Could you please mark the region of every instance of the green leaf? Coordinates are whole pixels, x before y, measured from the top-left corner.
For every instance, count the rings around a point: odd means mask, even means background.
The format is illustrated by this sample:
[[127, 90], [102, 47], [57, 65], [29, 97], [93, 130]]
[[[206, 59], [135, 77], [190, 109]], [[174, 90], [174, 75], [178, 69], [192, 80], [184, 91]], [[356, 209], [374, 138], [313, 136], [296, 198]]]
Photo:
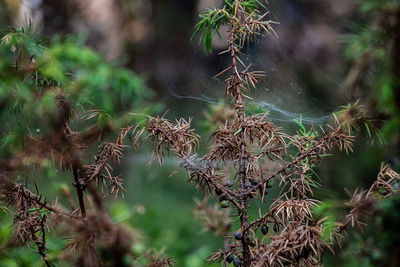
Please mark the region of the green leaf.
[[239, 130], [234, 133], [234, 137], [235, 136], [242, 131], [242, 128], [239, 129]]
[[206, 51], [208, 52], [212, 50], [212, 36], [211, 31], [212, 30], [208, 29], [207, 28], [204, 40], [204, 43]]

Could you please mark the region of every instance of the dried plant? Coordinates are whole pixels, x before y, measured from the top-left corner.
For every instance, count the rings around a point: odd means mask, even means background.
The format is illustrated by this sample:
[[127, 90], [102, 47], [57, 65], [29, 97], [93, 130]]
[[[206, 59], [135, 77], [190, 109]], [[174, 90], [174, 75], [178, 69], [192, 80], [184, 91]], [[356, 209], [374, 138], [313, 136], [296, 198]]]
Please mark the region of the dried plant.
[[[190, 121], [179, 119], [176, 124], [162, 117], [150, 117], [146, 128], [139, 131], [136, 137], [145, 136], [144, 140], [152, 140], [154, 153], [160, 164], [164, 160], [164, 151], [172, 151], [183, 160], [181, 166], [189, 172], [189, 181], [195, 183], [198, 190], [206, 196], [204, 201], [197, 201], [196, 215], [202, 219], [207, 230], [213, 230], [226, 239], [225, 248], [210, 256], [209, 261], [232, 262], [236, 266], [317, 266], [322, 264], [322, 254], [327, 250], [331, 250], [331, 242], [324, 240], [323, 235], [326, 225], [325, 218], [316, 218], [313, 211], [320, 203], [312, 198], [314, 190], [320, 186], [315, 171], [320, 162], [336, 148], [351, 153], [354, 138], [352, 133], [362, 126], [368, 127], [368, 121], [361, 105], [357, 103], [344, 107], [343, 111], [333, 115], [331, 123], [316, 129], [313, 124], [308, 131], [299, 121], [300, 130], [294, 135], [286, 134], [269, 120], [267, 113], [246, 116], [246, 101], [251, 99], [247, 94], [265, 76], [262, 71], [254, 71], [241, 60], [242, 50], [246, 44], [264, 36], [276, 36], [272, 26], [275, 22], [265, 19], [268, 13], [261, 13], [260, 8], [264, 7], [259, 1], [225, 0], [223, 8], [210, 10], [199, 16], [203, 19], [197, 24], [195, 34], [201, 34], [207, 51], [212, 49], [212, 31], [220, 35], [219, 31], [220, 25], [228, 25], [227, 49], [220, 54], [230, 56], [231, 64], [216, 76], [229, 75], [225, 80], [225, 98], [231, 97], [235, 117], [226, 112], [226, 119], [210, 137], [211, 145], [207, 154], [201, 157], [194, 153], [199, 141], [197, 137], [190, 128]], [[343, 223], [336, 226], [332, 239], [337, 238], [347, 225], [363, 225], [358, 219], [375, 202], [370, 199], [372, 193], [364, 191], [356, 191], [348, 205], [352, 209]], [[232, 233], [227, 226], [231, 223], [224, 219], [224, 211], [215, 207], [207, 207], [207, 196], [212, 196], [219, 202], [222, 209], [232, 206], [235, 212], [230, 214], [239, 220], [241, 227]], [[391, 193], [394, 174], [383, 171], [381, 177], [373, 187]], [[262, 203], [276, 180], [281, 190], [280, 195], [265, 212]], [[248, 212], [250, 198], [259, 201], [260, 213], [258, 218], [250, 219]], [[215, 121], [221, 121], [220, 117], [207, 116]], [[268, 230], [272, 225], [273, 231]], [[232, 237], [235, 243], [231, 243]]]
[[[127, 141], [138, 126], [126, 126], [126, 118], [112, 120], [104, 110], [91, 110], [75, 113], [74, 91], [79, 90], [77, 81], [64, 80], [60, 82], [48, 76], [48, 62], [42, 63], [47, 48], [41, 46], [41, 41], [31, 43], [30, 36], [23, 30], [17, 30], [3, 38], [0, 48], [11, 54], [5, 59], [17, 62], [6, 62], [14, 65], [5, 67], [12, 82], [1, 87], [12, 92], [17, 87], [24, 88], [27, 99], [21, 100], [17, 94], [14, 108], [19, 111], [20, 119], [27, 133], [21, 136], [22, 145], [1, 154], [0, 163], [0, 200], [5, 203], [13, 214], [16, 240], [25, 247], [34, 246], [46, 266], [53, 266], [59, 259], [73, 266], [136, 266], [138, 256], [147, 258], [150, 266], [171, 266], [173, 262], [169, 258], [151, 253], [144, 255], [136, 255], [132, 248], [137, 235], [135, 230], [115, 223], [108, 212], [105, 199], [107, 195], [122, 196], [124, 191], [123, 181], [112, 169], [113, 164], [118, 164], [123, 159]], [[64, 185], [58, 200], [66, 199], [70, 206], [62, 205], [55, 201], [51, 202], [41, 194], [33, 179], [40, 174], [41, 168], [47, 164], [56, 170], [65, 171], [65, 177], [69, 174], [72, 187]], [[65, 247], [56, 257], [49, 255], [46, 242], [50, 234], [66, 241]], [[76, 62], [83, 54], [76, 55], [80, 50], [75, 47], [63, 46], [63, 50]], [[42, 54], [27, 54], [24, 41], [31, 47], [37, 47]], [[97, 56], [90, 51], [83, 50], [86, 59], [97, 60]], [[37, 111], [42, 101], [46, 104], [44, 116], [38, 116]], [[116, 132], [118, 138], [114, 141], [105, 141], [109, 132]], [[32, 133], [31, 128], [39, 119], [43, 127]], [[56, 66], [62, 68], [72, 64], [56, 61]], [[182, 121], [182, 132], [191, 133]], [[103, 70], [110, 67], [104, 62], [96, 62], [102, 65]], [[26, 183], [21, 183], [19, 177], [26, 177]], [[7, 103], [8, 99], [4, 99], [2, 93], [0, 101]], [[124, 76], [124, 81], [129, 80], [128, 76]], [[25, 106], [34, 108], [24, 110]], [[128, 91], [139, 88], [123, 89]], [[67, 71], [62, 69], [62, 76]], [[96, 154], [96, 146], [100, 148]], [[46, 107], [54, 105], [53, 109]], [[189, 144], [182, 149], [188, 149]], [[2, 142], [2, 149], [6, 146]], [[74, 129], [77, 125], [80, 130]]]
[[361, 190], [357, 189], [352, 195], [348, 192], [351, 197], [350, 201], [344, 203], [348, 210], [347, 214], [342, 222], [338, 222], [336, 228], [331, 234], [331, 238], [338, 242], [340, 246], [340, 241], [343, 237], [342, 232], [346, 231], [349, 226], [353, 227], [357, 226], [361, 232], [366, 225], [367, 225], [365, 221], [376, 213], [378, 212], [378, 205], [379, 201], [397, 194], [399, 193], [398, 185], [400, 181], [400, 174], [394, 171], [390, 165], [382, 163], [376, 181], [371, 186], [369, 190]]
[[[158, 117], [156, 118], [150, 117], [147, 125], [146, 130], [149, 134], [146, 139], [150, 139], [153, 144], [153, 148], [155, 155], [158, 159], [160, 164], [164, 163], [163, 162], [164, 152], [164, 147], [167, 151], [171, 150], [178, 155], [182, 157], [185, 156], [188, 150], [189, 153], [195, 149], [198, 143], [199, 137], [193, 131], [190, 127], [190, 119], [188, 122], [182, 118], [174, 124], [168, 120], [163, 117]], [[137, 133], [136, 141], [143, 132], [143, 131]]]
[[[126, 255], [132, 257], [132, 263], [135, 256], [132, 251], [133, 235], [131, 231], [114, 223], [109, 216], [104, 203], [104, 193], [114, 194], [116, 199], [124, 190], [121, 177], [112, 174], [111, 162], [120, 162], [125, 148], [124, 141], [128, 131], [131, 131], [134, 127], [123, 128], [120, 135], [115, 143], [103, 142], [92, 164], [85, 165], [83, 156], [90, 143], [82, 137], [81, 133], [72, 130], [69, 125], [69, 119], [65, 118], [61, 125], [55, 124], [49, 137], [42, 135], [38, 138], [29, 135], [26, 141], [28, 146], [6, 162], [2, 162], [2, 169], [7, 170], [0, 175], [1, 196], [9, 206], [13, 206], [17, 209], [13, 219], [17, 229], [16, 234], [21, 243], [26, 246], [33, 242], [46, 265], [51, 266], [52, 264], [46, 253], [46, 232], [50, 231], [48, 224], [49, 220], [53, 222], [52, 231], [55, 226], [67, 228], [63, 232], [69, 232], [67, 238], [68, 242], [65, 253], [69, 255], [73, 251], [68, 261], [73, 262], [78, 266], [102, 266], [101, 254], [97, 253], [100, 247], [107, 251], [113, 258], [113, 266], [127, 266], [122, 261]], [[26, 186], [15, 183], [11, 177], [14, 172], [18, 172], [31, 164], [40, 165], [45, 159], [50, 159], [66, 171], [71, 171], [79, 205], [77, 209], [68, 189], [66, 193], [69, 197], [73, 210], [68, 210], [63, 207], [48, 203], [45, 198], [40, 195], [36, 187], [36, 194], [28, 190]], [[164, 266], [170, 266], [170, 260], [159, 258], [154, 262], [163, 262]], [[65, 115], [70, 113], [62, 111]], [[85, 197], [86, 192], [90, 197]], [[80, 210], [80, 215], [76, 214]]]

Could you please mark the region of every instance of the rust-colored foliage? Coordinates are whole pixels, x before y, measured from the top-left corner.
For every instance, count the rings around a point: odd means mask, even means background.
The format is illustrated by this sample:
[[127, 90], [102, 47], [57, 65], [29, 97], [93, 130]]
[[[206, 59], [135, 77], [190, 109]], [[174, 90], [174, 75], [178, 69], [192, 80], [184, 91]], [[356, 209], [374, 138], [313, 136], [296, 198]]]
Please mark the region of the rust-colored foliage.
[[[161, 165], [163, 163], [164, 151], [164, 147], [167, 151], [171, 150], [181, 157], [185, 156], [187, 152], [190, 153], [195, 149], [199, 142], [199, 138], [190, 127], [190, 120], [188, 121], [181, 119], [174, 124], [168, 120], [163, 117], [149, 117], [148, 123], [146, 129], [148, 133], [146, 139], [150, 139], [153, 145], [153, 149], [158, 160]], [[139, 131], [137, 134], [136, 141], [143, 132], [144, 131]]]
[[[67, 240], [67, 244], [60, 258], [72, 265], [95, 267], [104, 265], [103, 254], [110, 255], [113, 266], [127, 266], [124, 258], [130, 258], [132, 264], [138, 255], [134, 255], [132, 249], [135, 234], [133, 230], [119, 225], [111, 220], [104, 203], [104, 197], [108, 194], [114, 194], [116, 198], [125, 191], [122, 179], [112, 173], [111, 162], [118, 163], [122, 160], [125, 148], [124, 139], [138, 126], [129, 126], [122, 129], [115, 143], [100, 141], [106, 132], [111, 130], [110, 126], [101, 127], [97, 125], [89, 126], [87, 131], [80, 132], [71, 128], [70, 123], [73, 118], [73, 110], [62, 92], [62, 88], [45, 88], [49, 90], [54, 90], [58, 92], [55, 98], [57, 103], [57, 111], [48, 130], [48, 134], [30, 135], [25, 137], [25, 146], [19, 151], [7, 159], [1, 161], [0, 186], [0, 197], [5, 200], [7, 205], [15, 208], [14, 221], [18, 241], [25, 246], [35, 245], [46, 266], [52, 266], [55, 259], [50, 259], [47, 254], [46, 241], [46, 234], [51, 231], [56, 233], [62, 238]], [[70, 204], [71, 208], [48, 202], [45, 197], [40, 194], [37, 187], [34, 192], [28, 190], [27, 185], [18, 184], [13, 178], [20, 173], [29, 175], [36, 170], [30, 166], [38, 167], [44, 162], [49, 160], [66, 172], [70, 172], [79, 205], [76, 203], [70, 189], [65, 187], [62, 192]], [[162, 256], [152, 259], [153, 255], [149, 254], [150, 266], [171, 266], [173, 261]], [[91, 146], [100, 143], [99, 149], [92, 163], [86, 163], [84, 157]]]
[[[314, 170], [326, 156], [336, 149], [351, 152], [354, 138], [352, 132], [368, 122], [362, 107], [357, 103], [348, 106], [342, 112], [333, 115], [331, 123], [316, 129], [313, 124], [308, 132], [305, 128], [294, 135], [286, 134], [268, 119], [268, 114], [259, 114], [246, 116], [244, 99], [252, 99], [243, 93], [255, 87], [263, 76], [262, 71], [251, 71], [251, 65], [245, 65], [240, 58], [242, 54], [241, 50], [245, 44], [265, 35], [273, 36], [272, 21], [262, 20], [267, 14], [261, 14], [258, 9], [249, 7], [247, 1], [226, 1], [230, 3], [223, 8], [209, 11], [211, 18], [224, 17], [224, 21], [229, 27], [227, 35], [228, 49], [220, 54], [228, 54], [232, 64], [216, 76], [231, 74], [225, 81], [226, 87], [226, 96], [232, 97], [232, 108], [235, 112], [235, 117], [226, 112], [226, 120], [216, 119], [208, 115], [211, 120], [222, 122], [220, 126], [210, 137], [211, 144], [208, 152], [202, 158], [193, 152], [198, 143], [198, 138], [189, 127], [190, 122], [181, 119], [175, 124], [163, 118], [149, 118], [147, 128], [140, 131], [138, 135], [144, 135], [153, 142], [153, 150], [160, 163], [163, 163], [164, 150], [173, 152], [183, 160], [181, 166], [189, 172], [189, 181], [194, 182], [198, 190], [205, 194], [205, 201], [198, 201], [195, 215], [201, 218], [206, 229], [215, 231], [225, 239], [225, 247], [209, 257], [209, 261], [229, 262], [237, 258], [242, 266], [317, 266], [321, 264], [322, 254], [327, 250], [331, 250], [331, 244], [322, 238], [325, 218], [314, 218], [313, 210], [320, 202], [312, 198], [313, 192], [319, 185]], [[370, 191], [356, 191], [348, 205], [351, 209], [344, 222], [339, 223], [331, 239], [339, 241], [340, 233], [349, 225], [362, 225], [359, 218], [374, 206], [375, 198]], [[389, 196], [392, 192], [394, 179], [399, 179], [393, 172], [383, 168], [373, 189], [383, 191]], [[227, 203], [232, 206], [235, 213], [228, 209], [229, 213], [240, 221], [240, 228], [235, 230], [228, 228], [229, 222], [223, 218], [226, 211], [213, 207], [206, 207], [208, 196], [212, 196], [220, 202], [221, 208], [227, 208]], [[273, 186], [273, 180], [281, 187], [281, 193], [266, 211], [261, 208], [269, 189]], [[258, 219], [248, 218], [249, 199], [259, 200], [260, 212]], [[261, 238], [257, 232], [260, 228], [265, 237]], [[233, 232], [236, 240], [232, 243]]]

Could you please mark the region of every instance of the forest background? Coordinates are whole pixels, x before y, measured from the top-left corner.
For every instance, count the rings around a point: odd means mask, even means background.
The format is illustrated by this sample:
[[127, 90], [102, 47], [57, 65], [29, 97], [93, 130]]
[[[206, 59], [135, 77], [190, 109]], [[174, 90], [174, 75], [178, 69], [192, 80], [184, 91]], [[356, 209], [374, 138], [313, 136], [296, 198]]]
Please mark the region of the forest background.
[[[344, 105], [359, 100], [367, 109], [385, 141], [372, 137], [365, 131], [358, 136], [353, 153], [348, 155], [339, 151], [323, 163], [317, 171], [324, 189], [317, 192], [317, 198], [334, 203], [349, 197], [344, 188], [352, 192], [357, 188], [368, 188], [375, 179], [382, 161], [392, 164], [398, 171], [400, 117], [399, 82], [398, 61], [399, 36], [389, 34], [400, 25], [400, 5], [398, 1], [365, 1], [349, 0], [327, 1], [311, 0], [310, 1], [269, 1], [270, 18], [281, 23], [275, 27], [279, 39], [269, 39], [246, 50], [247, 60], [266, 72], [265, 82], [252, 96], [260, 107], [269, 109], [272, 120], [277, 125], [294, 132], [298, 127], [295, 120], [301, 120], [307, 125], [324, 123], [329, 115]], [[8, 26], [17, 27], [30, 25], [36, 34], [54, 39], [70, 35], [76, 47], [84, 45], [95, 50], [106, 60], [134, 71], [136, 84], [131, 86], [155, 93], [144, 93], [147, 105], [153, 105], [136, 111], [162, 114], [168, 109], [167, 117], [171, 119], [182, 117], [193, 117], [193, 126], [203, 138], [204, 143], [219, 104], [223, 98], [222, 81], [213, 78], [226, 64], [217, 54], [226, 48], [223, 41], [213, 43], [213, 53], [206, 53], [196, 39], [191, 39], [200, 12], [206, 8], [220, 5], [219, 1], [208, 0], [190, 1], [168, 0], [62, 0], [58, 1], [42, 0], [27, 1], [1, 0], [0, 5], [0, 33], [2, 37], [11, 31]], [[162, 167], [146, 166], [151, 156], [146, 147], [139, 152], [131, 151], [114, 171], [123, 177], [126, 191], [124, 199], [109, 202], [111, 217], [119, 223], [130, 225], [138, 232], [134, 250], [142, 254], [149, 246], [172, 257], [177, 266], [206, 266], [205, 259], [222, 245], [222, 241], [211, 232], [203, 230], [202, 222], [193, 216], [197, 200], [202, 197], [186, 180], [186, 174], [183, 170], [169, 177], [179, 166], [179, 161], [170, 156]], [[351, 232], [335, 255], [326, 255], [325, 266], [398, 266], [400, 259], [400, 232], [397, 226], [400, 221], [398, 211], [400, 199], [395, 197], [384, 203], [363, 233]], [[0, 212], [0, 266], [41, 266], [41, 260], [34, 248], [8, 247], [12, 231], [12, 217], [5, 210]], [[68, 180], [55, 169], [47, 168], [34, 180], [43, 195], [54, 198]], [[2, 149], [11, 142], [7, 134], [7, 115], [2, 114]], [[63, 242], [55, 239], [48, 242], [50, 253], [58, 254]], [[92, 101], [101, 103], [107, 109], [106, 101], [100, 98]], [[95, 73], [89, 78], [101, 79], [103, 74]], [[133, 101], [139, 106], [145, 103], [138, 98]], [[113, 115], [118, 116], [118, 107]]]

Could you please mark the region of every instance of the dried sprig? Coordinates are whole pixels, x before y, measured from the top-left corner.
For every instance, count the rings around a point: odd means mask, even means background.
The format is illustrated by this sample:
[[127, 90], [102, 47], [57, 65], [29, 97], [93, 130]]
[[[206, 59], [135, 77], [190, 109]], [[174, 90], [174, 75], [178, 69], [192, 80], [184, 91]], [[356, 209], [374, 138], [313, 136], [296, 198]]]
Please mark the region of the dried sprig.
[[38, 192], [36, 194], [28, 190], [25, 186], [14, 183], [11, 178], [4, 174], [0, 174], [0, 197], [5, 200], [6, 204], [9, 206], [13, 206], [17, 209], [14, 215], [14, 223], [17, 227], [16, 234], [17, 239], [27, 248], [32, 241], [36, 245], [38, 252], [46, 266], [53, 266], [47, 255], [46, 240], [46, 234], [49, 230], [47, 220], [52, 214], [58, 218], [73, 219], [81, 219], [74, 215], [50, 205]]
[[[168, 120], [163, 117], [149, 117], [149, 119], [145, 130], [149, 133], [145, 140], [150, 139], [153, 145], [153, 150], [160, 164], [164, 163], [163, 162], [164, 154], [164, 149], [168, 151], [171, 150], [181, 157], [189, 155], [194, 151], [197, 146], [199, 142], [199, 136], [195, 134], [193, 129], [190, 129], [190, 125], [191, 119], [188, 121], [181, 119], [174, 124]], [[139, 132], [139, 136], [140, 134], [143, 132]]]
[[376, 213], [378, 201], [381, 199], [387, 198], [396, 194], [399, 192], [398, 188], [398, 184], [400, 180], [400, 175], [392, 169], [389, 165], [382, 163], [376, 181], [372, 185], [369, 190], [361, 190], [357, 189], [352, 195], [348, 192], [351, 196], [350, 201], [344, 204], [351, 209], [346, 216], [344, 221], [338, 224], [338, 231], [339, 233], [345, 230], [349, 225], [354, 228], [355, 224], [362, 232], [362, 228], [367, 224], [361, 220]]
[[297, 199], [293, 198], [293, 199], [278, 200], [273, 203], [270, 208], [270, 212], [274, 215], [275, 218], [279, 216], [280, 220], [284, 225], [290, 223], [301, 223], [313, 221], [312, 208], [317, 205], [318, 201], [310, 199]]
[[286, 226], [279, 235], [271, 237], [271, 243], [267, 244], [259, 244], [259, 246], [254, 249], [257, 250], [258, 259], [255, 259], [255, 263], [254, 266], [283, 266], [287, 264], [297, 266], [318, 266], [321, 262], [321, 258], [322, 252], [329, 248], [328, 244], [321, 240], [321, 233], [322, 229], [321, 220], [314, 223], [316, 224], [308, 225], [293, 223]]
[[122, 180], [119, 176], [114, 176], [111, 174], [112, 168], [108, 162], [109, 160], [119, 162], [123, 157], [123, 151], [126, 146], [122, 144], [104, 143], [101, 147], [99, 152], [95, 157], [96, 161], [94, 163], [87, 167], [87, 176], [82, 182], [84, 187], [93, 180], [95, 181], [96, 185], [100, 183], [108, 189], [109, 189], [110, 193], [115, 193], [116, 198], [120, 192], [123, 197], [123, 191], [126, 191], [122, 185]]
[[386, 164], [382, 163], [378, 174], [377, 179], [373, 185], [372, 186], [369, 192], [374, 192], [378, 197], [383, 198], [389, 197], [399, 192], [400, 188], [400, 174], [396, 173], [389, 164]]

